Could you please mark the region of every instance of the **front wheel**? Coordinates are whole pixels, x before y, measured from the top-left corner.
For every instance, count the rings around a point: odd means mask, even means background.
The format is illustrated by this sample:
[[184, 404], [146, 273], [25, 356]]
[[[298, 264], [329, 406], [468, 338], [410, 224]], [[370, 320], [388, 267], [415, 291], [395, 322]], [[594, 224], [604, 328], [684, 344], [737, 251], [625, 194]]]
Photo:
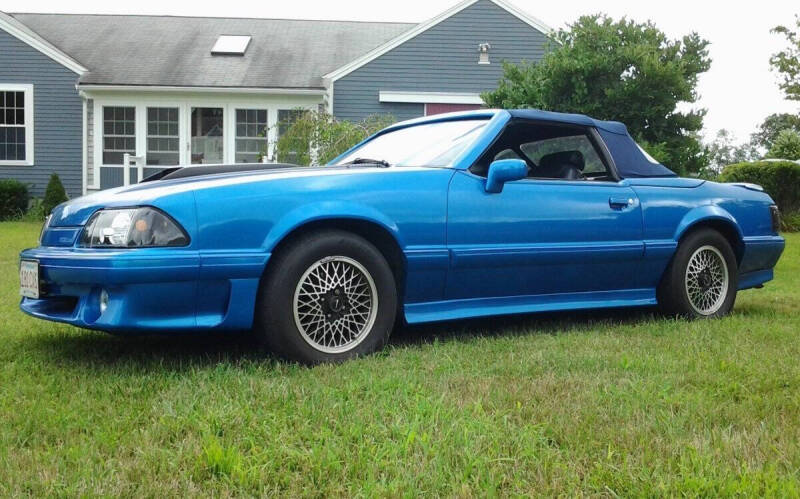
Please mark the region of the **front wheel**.
[[280, 250], [275, 256], [261, 286], [256, 314], [256, 333], [271, 350], [286, 358], [306, 363], [335, 362], [376, 351], [385, 344], [393, 327], [397, 305], [397, 293], [393, 273], [380, 251], [362, 237], [343, 231], [329, 230], [303, 236]]
[[660, 307], [668, 314], [696, 318], [720, 317], [730, 312], [735, 302], [738, 282], [738, 271], [736, 258], [727, 240], [717, 231], [710, 229], [700, 229], [690, 234], [681, 242], [671, 263], [667, 269], [658, 291]]

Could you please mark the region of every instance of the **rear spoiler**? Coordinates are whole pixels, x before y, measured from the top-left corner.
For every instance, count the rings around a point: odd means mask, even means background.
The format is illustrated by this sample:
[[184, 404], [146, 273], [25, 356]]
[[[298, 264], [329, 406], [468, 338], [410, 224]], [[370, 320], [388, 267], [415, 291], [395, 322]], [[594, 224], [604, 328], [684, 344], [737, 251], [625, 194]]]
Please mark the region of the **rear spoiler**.
[[764, 188], [761, 186], [757, 184], [742, 182], [734, 182], [736, 183], [731, 183], [728, 185], [732, 185], [744, 188], [750, 190], [760, 192], [764, 192]]

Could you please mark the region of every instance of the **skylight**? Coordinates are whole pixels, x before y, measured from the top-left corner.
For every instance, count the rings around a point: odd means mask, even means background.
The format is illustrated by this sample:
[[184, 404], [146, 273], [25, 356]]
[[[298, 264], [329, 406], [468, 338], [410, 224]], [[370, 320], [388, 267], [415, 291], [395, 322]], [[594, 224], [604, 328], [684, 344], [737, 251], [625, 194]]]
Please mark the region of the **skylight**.
[[220, 35], [211, 51], [212, 55], [244, 55], [245, 52], [251, 40], [251, 36], [247, 35]]

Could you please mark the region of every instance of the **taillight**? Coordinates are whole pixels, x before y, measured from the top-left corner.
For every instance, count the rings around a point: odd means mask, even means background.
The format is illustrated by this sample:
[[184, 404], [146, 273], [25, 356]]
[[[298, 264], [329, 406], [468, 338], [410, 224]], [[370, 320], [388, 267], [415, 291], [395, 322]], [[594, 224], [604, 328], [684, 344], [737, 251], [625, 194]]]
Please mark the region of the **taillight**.
[[771, 205], [770, 208], [772, 226], [773, 232], [778, 233], [780, 230], [781, 223], [780, 222], [780, 213], [777, 205]]

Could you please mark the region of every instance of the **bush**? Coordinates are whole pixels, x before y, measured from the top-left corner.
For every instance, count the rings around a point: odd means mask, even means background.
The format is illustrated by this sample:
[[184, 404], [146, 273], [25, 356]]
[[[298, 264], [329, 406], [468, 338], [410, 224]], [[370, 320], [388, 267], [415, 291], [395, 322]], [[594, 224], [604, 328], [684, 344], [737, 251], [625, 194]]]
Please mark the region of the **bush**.
[[792, 213], [787, 213], [781, 214], [781, 230], [787, 232], [800, 232], [800, 212], [794, 212]]
[[67, 194], [60, 180], [59, 176], [54, 172], [51, 176], [45, 191], [44, 200], [43, 198], [42, 208], [44, 216], [48, 216], [56, 206], [68, 200]]
[[25, 213], [29, 202], [29, 193], [26, 185], [17, 180], [11, 179], [0, 180], [0, 220], [9, 220], [20, 216]]
[[390, 115], [374, 115], [358, 122], [353, 122], [345, 120], [338, 120], [331, 115], [323, 112], [307, 111], [295, 120], [284, 134], [278, 139], [276, 150], [278, 161], [283, 162], [289, 162], [304, 166], [325, 164], [361, 141], [395, 122], [395, 118]]
[[773, 199], [785, 215], [800, 210], [800, 164], [790, 161], [759, 161], [753, 162], [739, 163], [727, 166], [718, 179], [723, 182], [747, 182], [761, 185]]

